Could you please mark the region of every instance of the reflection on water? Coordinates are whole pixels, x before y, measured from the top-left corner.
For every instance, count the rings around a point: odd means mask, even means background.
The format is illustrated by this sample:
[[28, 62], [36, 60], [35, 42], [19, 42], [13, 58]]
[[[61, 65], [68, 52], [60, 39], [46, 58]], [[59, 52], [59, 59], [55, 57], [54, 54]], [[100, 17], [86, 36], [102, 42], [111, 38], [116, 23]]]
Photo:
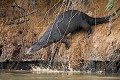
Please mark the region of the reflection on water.
[[88, 74], [76, 72], [60, 72], [56, 71], [54, 72], [48, 72], [50, 73], [46, 72], [39, 72], [25, 71], [8, 71], [10, 72], [6, 71], [1, 71], [0, 74], [0, 80], [120, 80], [120, 74]]

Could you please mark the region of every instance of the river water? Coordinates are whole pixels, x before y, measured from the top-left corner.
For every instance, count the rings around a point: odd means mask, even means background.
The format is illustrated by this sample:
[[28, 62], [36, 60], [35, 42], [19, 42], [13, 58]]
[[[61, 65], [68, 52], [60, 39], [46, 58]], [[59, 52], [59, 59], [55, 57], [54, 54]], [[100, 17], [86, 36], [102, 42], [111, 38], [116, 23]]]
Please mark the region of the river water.
[[98, 74], [85, 73], [75, 72], [66, 72], [62, 71], [64, 72], [60, 71], [62, 72], [58, 71], [49, 71], [45, 72], [41, 71], [43, 72], [39, 71], [0, 71], [0, 80], [120, 80], [120, 74], [100, 74], [102, 73]]

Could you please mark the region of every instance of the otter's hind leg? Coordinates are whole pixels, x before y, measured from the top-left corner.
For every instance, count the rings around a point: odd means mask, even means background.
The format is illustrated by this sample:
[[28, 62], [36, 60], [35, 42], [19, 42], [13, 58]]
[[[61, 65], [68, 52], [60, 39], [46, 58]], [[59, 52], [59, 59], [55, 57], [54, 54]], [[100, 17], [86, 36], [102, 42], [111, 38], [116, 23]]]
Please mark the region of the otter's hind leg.
[[80, 23], [81, 27], [89, 34], [85, 37], [88, 38], [89, 38], [92, 33], [92, 30], [90, 25], [85, 21], [83, 21], [81, 25]]

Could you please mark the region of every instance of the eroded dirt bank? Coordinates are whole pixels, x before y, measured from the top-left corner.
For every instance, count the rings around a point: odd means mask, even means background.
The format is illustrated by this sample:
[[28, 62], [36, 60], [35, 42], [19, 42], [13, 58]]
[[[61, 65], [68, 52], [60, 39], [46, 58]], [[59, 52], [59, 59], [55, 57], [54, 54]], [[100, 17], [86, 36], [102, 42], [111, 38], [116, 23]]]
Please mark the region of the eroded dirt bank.
[[[93, 33], [90, 38], [89, 38], [86, 40], [84, 40], [84, 36], [88, 34], [87, 33], [83, 31], [81, 31], [72, 35], [69, 35], [68, 38], [69, 38], [71, 42], [70, 41], [71, 46], [69, 50], [66, 50], [64, 46], [64, 44], [62, 44], [57, 55], [55, 59], [56, 61], [60, 61], [69, 62], [70, 64], [69, 66], [73, 68], [78, 68], [82, 66], [86, 66], [84, 64], [89, 65], [85, 63], [87, 62], [85, 61], [113, 61], [111, 62], [117, 61], [117, 63], [120, 59], [120, 26], [119, 21], [120, 23], [120, 18], [118, 17], [116, 17], [117, 19], [110, 22], [98, 25], [93, 26]], [[42, 35], [53, 21], [58, 13], [60, 13], [64, 11], [65, 9], [65, 7], [61, 7], [55, 10], [56, 11], [51, 11], [51, 13], [46, 16], [48, 17], [44, 20], [43, 20], [45, 12], [46, 12], [47, 8], [47, 6], [40, 11], [37, 12], [37, 16], [35, 13], [27, 17], [30, 18], [30, 21], [28, 21], [28, 25], [27, 27], [24, 23], [18, 26], [19, 25], [3, 25], [1, 22], [0, 29], [0, 61], [4, 61], [8, 60], [12, 61], [31, 60], [49, 60], [49, 57], [52, 50], [54, 50], [53, 47], [56, 44], [54, 44], [49, 47], [40, 50], [31, 55], [26, 55], [24, 54], [27, 49]], [[91, 3], [90, 8], [83, 10], [80, 6], [76, 5], [74, 5], [72, 9], [82, 10], [83, 11], [89, 15], [95, 17], [100, 17], [108, 15], [112, 12], [114, 12], [112, 10], [109, 12], [104, 12], [106, 3], [107, 5], [107, 0], [93, 0]], [[118, 0], [115, 3], [115, 9], [117, 9], [119, 7], [120, 3], [120, 1]], [[120, 15], [120, 12], [117, 14]], [[120, 65], [118, 62], [117, 65]]]

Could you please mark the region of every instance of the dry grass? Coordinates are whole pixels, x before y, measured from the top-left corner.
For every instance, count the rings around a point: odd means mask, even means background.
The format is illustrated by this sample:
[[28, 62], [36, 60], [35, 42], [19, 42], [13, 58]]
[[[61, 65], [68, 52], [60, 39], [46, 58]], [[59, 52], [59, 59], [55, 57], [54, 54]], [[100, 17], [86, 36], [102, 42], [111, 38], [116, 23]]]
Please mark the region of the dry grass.
[[[34, 15], [27, 16], [31, 19], [30, 20], [28, 23], [27, 30], [25, 29], [26, 25], [24, 24], [18, 26], [18, 25], [5, 26], [1, 24], [0, 27], [0, 45], [3, 45], [2, 50], [3, 48], [3, 51], [1, 55], [1, 60], [12, 60], [17, 59], [12, 57], [19, 57], [18, 60], [22, 60], [26, 59], [27, 60], [32, 59], [30, 60], [43, 59], [49, 59], [50, 51], [51, 53], [53, 45], [44, 49], [42, 49], [39, 51], [31, 55], [24, 55], [24, 52], [42, 35], [53, 21], [54, 20], [56, 16], [65, 11], [70, 9], [74, 9], [81, 10], [85, 12], [88, 12], [88, 14], [97, 17], [105, 16], [107, 14], [104, 12], [104, 8], [107, 3], [107, 1], [101, 0], [92, 0], [91, 2], [90, 9], [86, 8], [87, 7], [82, 7], [82, 5], [80, 5], [81, 2], [77, 4], [74, 2], [78, 0], [74, 0], [71, 6], [64, 4], [66, 3], [59, 4], [59, 1], [57, 0], [58, 1], [55, 0], [54, 6], [52, 3], [50, 7], [46, 12], [47, 8], [46, 3], [42, 5], [46, 6], [44, 7], [41, 8], [42, 4], [39, 7], [38, 5], [38, 10], [37, 15], [32, 14]], [[112, 25], [111, 28], [111, 34], [108, 35], [109, 32], [108, 27], [109, 29], [109, 25], [108, 23], [100, 25], [93, 27], [93, 35], [86, 41], [83, 40], [83, 38], [86, 34], [87, 33], [82, 31], [70, 36], [69, 39], [71, 39], [71, 46], [69, 50], [66, 50], [64, 46], [65, 45], [61, 45], [59, 52], [57, 56], [56, 60], [62, 61], [62, 60], [70, 62], [72, 67], [75, 67], [83, 64], [81, 60], [98, 60], [102, 61], [107, 60], [116, 60], [120, 58], [118, 52], [119, 54], [120, 46], [120, 39], [119, 37], [120, 33], [119, 22], [120, 18], [119, 18], [113, 22], [109, 23]], [[19, 49], [18, 46], [20, 47], [20, 50], [15, 53], [16, 49]], [[118, 2], [115, 7], [117, 8], [119, 6]], [[50, 14], [49, 12], [50, 10]], [[17, 52], [17, 56], [16, 54]]]

